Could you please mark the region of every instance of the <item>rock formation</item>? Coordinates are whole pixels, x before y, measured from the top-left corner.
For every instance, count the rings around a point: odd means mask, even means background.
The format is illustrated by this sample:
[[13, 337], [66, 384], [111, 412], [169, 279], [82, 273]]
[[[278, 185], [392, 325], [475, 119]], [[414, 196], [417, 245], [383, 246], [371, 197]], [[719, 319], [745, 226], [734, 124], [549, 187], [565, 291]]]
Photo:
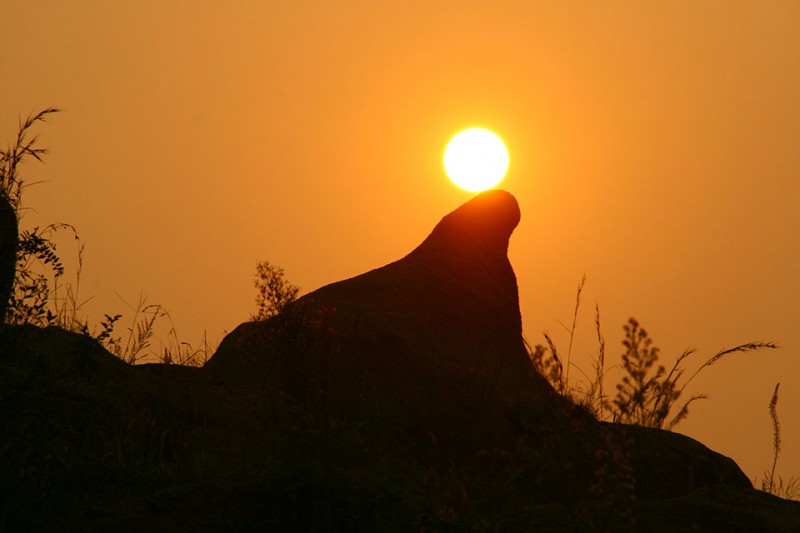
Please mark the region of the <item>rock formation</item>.
[[800, 531], [800, 506], [754, 490], [735, 462], [684, 436], [664, 431], [599, 422], [560, 396], [533, 370], [523, 343], [515, 275], [506, 256], [508, 241], [521, 216], [516, 200], [506, 192], [482, 193], [442, 219], [423, 243], [401, 260], [310, 293], [270, 320], [243, 324], [224, 339], [214, 357], [201, 369], [169, 365], [127, 366], [88, 337], [52, 328], [0, 326], [0, 531], [405, 531]]
[[[270, 321], [244, 324], [227, 336], [203, 372], [215, 379], [260, 378], [283, 390], [291, 389], [292, 374], [307, 388], [319, 391], [323, 384], [326, 404], [338, 416], [372, 416], [362, 408], [389, 410], [395, 418], [408, 419], [408, 431], [449, 432], [452, 442], [464, 442], [464, 427], [487, 428], [505, 424], [509, 409], [523, 403], [555, 408], [563, 403], [546, 381], [533, 369], [523, 343], [515, 275], [506, 255], [509, 239], [521, 216], [515, 197], [503, 191], [491, 191], [478, 196], [444, 218], [425, 241], [403, 259], [351, 279], [328, 285], [300, 299], [282, 316]], [[303, 389], [292, 393], [307, 397]], [[296, 342], [286, 342], [286, 336], [292, 336]]]
[[[202, 371], [206, 378], [231, 382], [253, 381], [264, 383], [279, 394], [287, 395], [316, 415], [357, 422], [392, 419], [392, 431], [409, 438], [408, 445], [416, 447], [427, 438], [434, 439], [439, 455], [457, 465], [489, 450], [512, 453], [523, 443], [538, 448], [558, 447], [569, 456], [547, 457], [560, 465], [539, 469], [541, 485], [563, 483], [558, 470], [568, 462], [574, 463], [568, 492], [598, 484], [595, 475], [606, 467], [598, 456], [598, 443], [604, 442], [642, 465], [629, 481], [648, 493], [676, 495], [700, 486], [726, 482], [749, 488], [749, 481], [734, 463], [691, 440], [668, 433], [601, 425], [554, 392], [548, 382], [534, 370], [523, 343], [516, 277], [507, 257], [509, 239], [521, 217], [516, 199], [507, 192], [496, 190], [482, 193], [443, 218], [421, 245], [398, 261], [353, 278], [322, 287], [297, 301], [282, 315], [268, 321], [243, 324], [224, 339], [217, 352]], [[699, 476], [698, 465], [705, 465], [707, 473]], [[617, 487], [605, 487], [601, 491], [617, 491]], [[645, 472], [659, 472], [656, 479]]]

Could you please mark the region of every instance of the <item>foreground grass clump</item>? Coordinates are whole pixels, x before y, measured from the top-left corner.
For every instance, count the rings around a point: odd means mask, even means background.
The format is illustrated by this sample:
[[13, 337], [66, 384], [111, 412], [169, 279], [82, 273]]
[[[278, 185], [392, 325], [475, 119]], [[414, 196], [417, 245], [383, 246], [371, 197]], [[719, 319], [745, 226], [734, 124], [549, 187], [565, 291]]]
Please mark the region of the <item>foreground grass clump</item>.
[[[122, 318], [122, 314], [106, 314], [96, 327], [91, 327], [83, 308], [92, 298], [84, 299], [80, 296], [80, 282], [84, 248], [74, 227], [66, 223], [56, 223], [19, 231], [19, 225], [24, 215], [23, 192], [27, 185], [19, 170], [28, 158], [42, 163], [48, 150], [40, 147], [38, 135], [32, 135], [32, 129], [60, 110], [55, 107], [49, 107], [20, 121], [16, 140], [0, 153], [0, 207], [13, 214], [14, 221], [2, 225], [0, 240], [3, 249], [0, 255], [0, 296], [3, 300], [0, 310], [0, 322], [11, 325], [55, 326], [94, 338], [113, 354], [131, 364], [142, 362], [174, 363], [199, 367], [214, 353], [206, 338], [196, 347], [179, 339], [170, 314], [161, 305], [148, 304], [141, 295], [136, 306], [121, 300], [134, 314], [126, 334], [119, 334], [114, 330]], [[64, 281], [66, 269], [56, 243], [56, 234], [68, 232], [78, 244], [77, 270], [74, 283]], [[157, 349], [152, 343], [157, 340], [157, 327], [164, 322], [168, 323], [165, 338]]]
[[701, 364], [687, 379], [682, 380], [686, 370], [682, 365], [696, 352], [692, 349], [685, 350], [668, 370], [665, 366], [658, 364], [660, 352], [647, 332], [634, 317], [623, 325], [624, 337], [620, 368], [623, 373], [621, 381], [616, 386], [616, 394], [612, 399], [604, 393], [606, 359], [605, 354], [606, 343], [601, 331], [599, 305], [595, 309], [595, 327], [598, 344], [598, 354], [594, 361], [594, 374], [588, 385], [572, 383], [569, 378], [569, 369], [572, 365], [571, 356], [582, 292], [587, 280], [584, 276], [578, 287], [571, 329], [566, 327], [569, 337], [566, 368], [551, 336], [545, 333], [546, 345], [537, 345], [530, 349], [530, 357], [535, 367], [559, 393], [591, 412], [597, 419], [654, 428], [671, 430], [688, 415], [690, 403], [707, 397], [702, 394], [696, 394], [679, 404], [687, 386], [705, 369], [734, 354], [779, 348], [773, 342], [751, 342], [720, 350]]
[[[52, 287], [64, 273], [64, 267], [58, 255], [52, 237], [56, 231], [64, 229], [75, 229], [67, 224], [51, 224], [42, 229], [38, 227], [18, 233], [18, 226], [23, 214], [22, 193], [26, 185], [19, 172], [20, 167], [29, 157], [41, 162], [48, 151], [38, 146], [38, 136], [31, 136], [31, 130], [38, 122], [43, 122], [52, 114], [58, 112], [58, 108], [50, 107], [20, 122], [16, 139], [4, 150], [0, 150], [0, 198], [4, 211], [12, 211], [14, 220], [4, 223], [2, 239], [3, 245], [2, 256], [3, 314], [2, 318], [5, 323], [22, 324], [50, 325], [57, 320], [57, 314], [48, 304], [51, 298]], [[37, 264], [46, 271], [44, 273], [33, 267]]]
[[[583, 383], [575, 384], [570, 381], [571, 355], [581, 297], [586, 281], [584, 276], [578, 287], [572, 323], [571, 327], [564, 327], [570, 336], [565, 365], [553, 339], [548, 333], [544, 335], [546, 343], [530, 347], [530, 356], [534, 365], [559, 393], [591, 413], [598, 420], [671, 430], [689, 415], [689, 406], [696, 400], [707, 399], [704, 394], [694, 394], [681, 402], [687, 386], [705, 369], [734, 354], [779, 348], [773, 342], [751, 342], [720, 350], [703, 362], [688, 378], [684, 379], [686, 362], [696, 351], [689, 348], [679, 355], [669, 369], [658, 363], [660, 351], [648, 333], [634, 317], [623, 325], [624, 337], [620, 368], [623, 374], [621, 380], [615, 385], [616, 395], [612, 398], [604, 393], [606, 358], [606, 343], [601, 331], [599, 305], [595, 309], [595, 327], [598, 345], [592, 377], [587, 385]], [[769, 407], [773, 428], [773, 467], [764, 473], [760, 485], [763, 491], [788, 499], [797, 499], [800, 495], [800, 478], [791, 478], [787, 481], [775, 476], [776, 463], [781, 450], [780, 427], [777, 415], [778, 386], [776, 386]]]

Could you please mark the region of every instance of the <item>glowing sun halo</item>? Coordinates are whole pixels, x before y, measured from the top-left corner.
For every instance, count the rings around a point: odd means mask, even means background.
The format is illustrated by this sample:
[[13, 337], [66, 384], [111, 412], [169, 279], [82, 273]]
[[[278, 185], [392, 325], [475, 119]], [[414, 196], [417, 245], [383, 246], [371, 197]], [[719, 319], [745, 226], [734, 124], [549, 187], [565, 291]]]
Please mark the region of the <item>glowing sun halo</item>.
[[479, 128], [472, 128], [460, 132], [453, 137], [448, 144], [444, 154], [444, 167], [452, 182], [459, 187], [468, 191], [477, 192], [489, 189], [501, 181], [507, 170], [509, 162], [509, 156], [503, 141], [495, 134], [485, 129]]

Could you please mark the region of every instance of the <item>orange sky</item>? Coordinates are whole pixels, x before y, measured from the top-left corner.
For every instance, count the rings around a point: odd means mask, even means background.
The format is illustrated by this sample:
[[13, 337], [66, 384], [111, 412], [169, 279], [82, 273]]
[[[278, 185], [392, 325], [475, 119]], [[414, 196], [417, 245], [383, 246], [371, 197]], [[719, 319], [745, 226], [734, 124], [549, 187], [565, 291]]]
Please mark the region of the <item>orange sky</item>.
[[140, 291], [169, 309], [182, 338], [196, 344], [205, 329], [215, 341], [254, 312], [252, 276], [257, 260], [266, 259], [285, 267], [288, 277], [307, 291], [398, 259], [419, 243], [442, 216], [472, 196], [447, 181], [440, 162], [447, 139], [464, 127], [483, 125], [502, 135], [512, 156], [509, 174], [500, 186], [518, 197], [524, 217], [511, 242], [510, 256], [517, 273], [526, 335], [535, 344], [546, 329], [565, 350], [568, 340], [558, 321], [570, 322], [576, 286], [584, 272], [588, 278], [573, 360], [587, 372], [594, 352], [593, 307], [598, 301], [611, 357], [620, 354], [621, 327], [630, 315], [637, 317], [661, 348], [665, 364], [687, 347], [699, 348], [695, 366], [721, 348], [753, 340], [774, 340], [784, 348], [778, 352], [731, 357], [698, 376], [691, 391], [709, 394], [678, 429], [737, 460], [752, 479], [771, 465], [771, 432], [767, 407], [774, 384], [780, 380], [784, 451], [778, 467], [784, 477], [800, 476], [800, 280], [800, 4], [794, 0], [558, 3], [541, 1], [341, 2], [178, 1], [162, 2], [0, 0], [0, 140], [12, 138], [18, 117], [54, 104], [65, 110], [37, 130], [51, 153], [44, 164], [24, 167], [28, 181], [48, 181], [26, 190], [24, 226], [60, 221], [74, 223], [87, 245], [81, 288], [93, 323], [105, 313], [126, 312], [116, 293], [134, 302]]

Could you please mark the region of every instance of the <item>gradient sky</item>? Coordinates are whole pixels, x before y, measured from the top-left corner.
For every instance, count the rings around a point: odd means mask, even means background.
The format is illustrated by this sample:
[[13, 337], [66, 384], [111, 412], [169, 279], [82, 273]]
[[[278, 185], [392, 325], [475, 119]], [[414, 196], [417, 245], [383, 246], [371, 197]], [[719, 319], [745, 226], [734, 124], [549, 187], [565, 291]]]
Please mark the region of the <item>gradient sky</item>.
[[[0, 142], [14, 136], [18, 117], [54, 104], [65, 110], [37, 129], [50, 153], [44, 165], [28, 164], [22, 171], [29, 182], [46, 181], [26, 190], [24, 227], [64, 221], [75, 225], [86, 244], [81, 289], [92, 324], [106, 313], [129, 313], [116, 294], [135, 302], [140, 292], [169, 310], [182, 339], [196, 344], [204, 332], [215, 342], [255, 311], [252, 277], [257, 260], [276, 262], [306, 292], [398, 259], [419, 244], [441, 217], [473, 196], [452, 186], [443, 172], [442, 154], [449, 137], [468, 126], [485, 126], [502, 135], [512, 156], [509, 174], [500, 185], [519, 199], [523, 220], [511, 240], [510, 257], [517, 273], [526, 338], [536, 344], [547, 330], [564, 351], [569, 340], [559, 322], [570, 323], [577, 284], [587, 274], [573, 360], [587, 373], [597, 349], [593, 327], [595, 301], [599, 304], [609, 359], [618, 360], [623, 323], [632, 315], [650, 332], [668, 364], [688, 346], [699, 349], [690, 371], [721, 348], [759, 339], [778, 342], [781, 351], [733, 356], [702, 372], [688, 392], [708, 394], [677, 429], [734, 458], [752, 479], [771, 466], [771, 431], [767, 406], [775, 383], [781, 382], [780, 412], [784, 449], [778, 473], [800, 477], [800, 115], [800, 3], [795, 1], [621, 1], [617, 2], [473, 1], [62, 1], [0, 0]], [[67, 240], [60, 249], [70, 259], [78, 253]]]

